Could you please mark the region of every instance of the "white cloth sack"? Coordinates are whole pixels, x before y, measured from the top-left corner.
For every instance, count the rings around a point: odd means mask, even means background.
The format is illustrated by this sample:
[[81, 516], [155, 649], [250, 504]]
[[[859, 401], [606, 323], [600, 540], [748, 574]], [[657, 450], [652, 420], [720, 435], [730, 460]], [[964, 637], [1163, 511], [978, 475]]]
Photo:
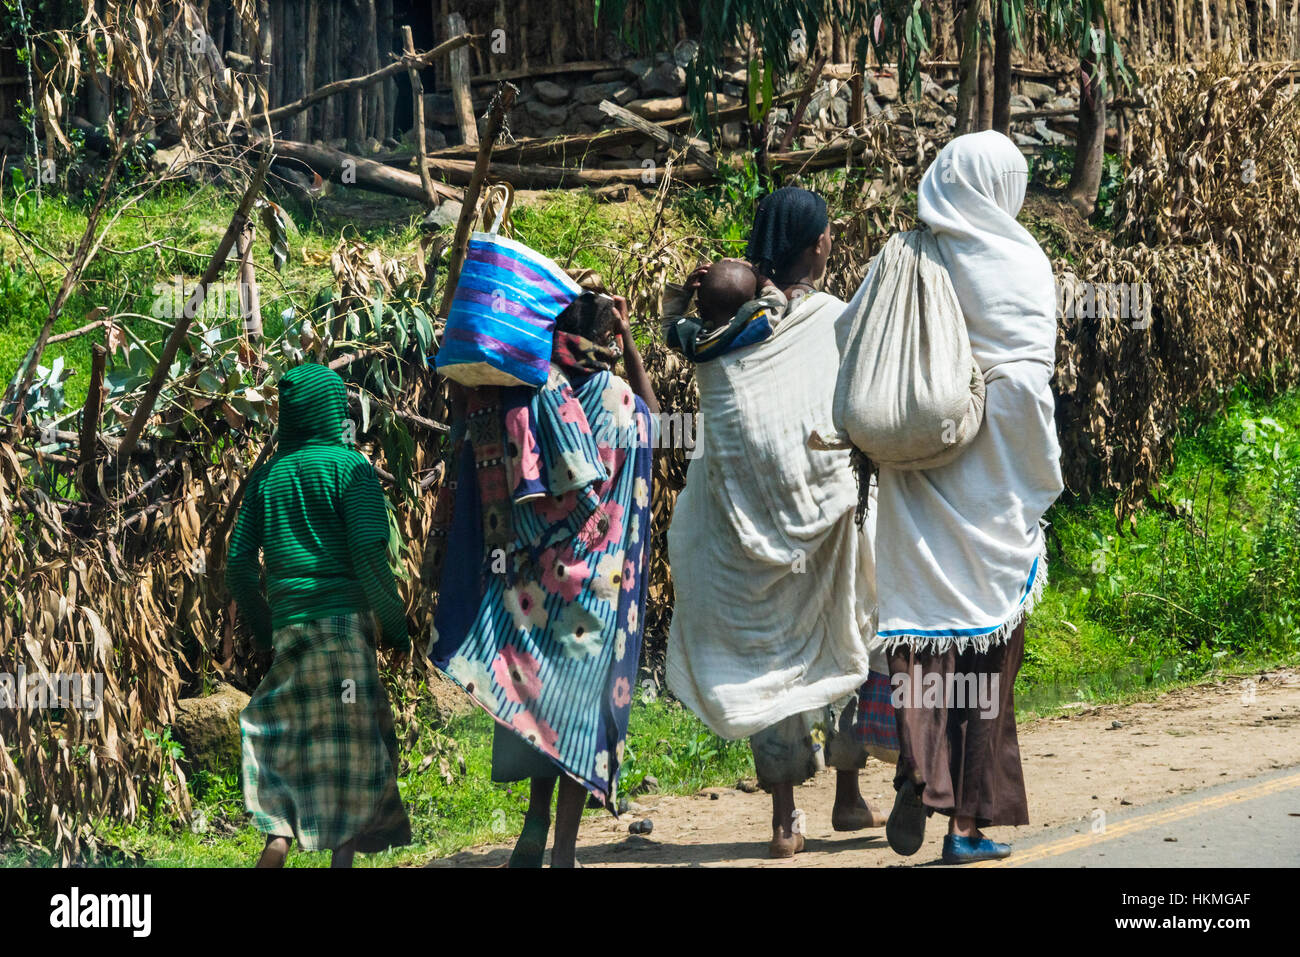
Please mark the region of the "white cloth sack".
[[[810, 450], [806, 438], [815, 424], [830, 421], [845, 303], [822, 292], [795, 299], [769, 340], [695, 366], [702, 410], [696, 452], [673, 512], [668, 543], [675, 593], [666, 668], [668, 688], [716, 733], [730, 739], [749, 736], [789, 716], [825, 706], [855, 691], [866, 679], [871, 662], [875, 592], [872, 529], [854, 523], [857, 487], [848, 452]], [[883, 669], [883, 648], [877, 648], [877, 667]]]
[[[986, 649], [1005, 640], [1031, 608], [1048, 578], [1041, 518], [1063, 489], [1051, 385], [1057, 336], [1054, 282], [1050, 264], [1032, 236], [1016, 220], [1027, 186], [1027, 166], [1018, 148], [999, 132], [987, 131], [955, 138], [940, 153], [924, 177], [918, 195], [919, 217], [932, 231], [960, 303], [974, 360], [984, 372], [986, 398], [983, 425], [966, 450], [950, 464], [923, 471], [880, 468], [876, 541], [880, 603], [878, 635], [891, 649], [905, 643], [919, 650]], [[855, 301], [872, 282], [869, 274]]]
[[870, 272], [871, 281], [864, 285], [849, 307], [850, 328], [843, 349], [833, 413], [834, 429], [877, 464], [900, 469], [927, 469], [951, 462], [976, 437], [983, 414], [986, 387], [979, 367], [974, 363], [961, 309], [933, 233], [920, 229], [894, 235], [888, 240]]

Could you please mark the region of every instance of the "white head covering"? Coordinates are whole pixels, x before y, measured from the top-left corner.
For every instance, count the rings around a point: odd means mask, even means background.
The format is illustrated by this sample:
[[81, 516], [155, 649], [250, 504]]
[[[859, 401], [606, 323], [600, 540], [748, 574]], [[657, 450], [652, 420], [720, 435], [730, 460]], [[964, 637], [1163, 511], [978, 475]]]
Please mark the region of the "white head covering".
[[974, 358], [985, 373], [1004, 361], [1033, 360], [1054, 367], [1056, 330], [1054, 281], [1049, 261], [1029, 232], [1015, 220], [1024, 200], [1028, 177], [1026, 160], [1011, 140], [995, 130], [958, 136], [944, 147], [923, 177], [918, 196], [919, 218], [932, 230], [944, 258], [966, 320]]
[[876, 541], [879, 607], [878, 641], [940, 652], [950, 647], [984, 650], [1007, 641], [1040, 594], [1048, 575], [1041, 518], [1062, 490], [1052, 391], [1056, 332], [1054, 282], [1049, 262], [1031, 235], [1015, 219], [1025, 197], [1027, 166], [1018, 148], [998, 132], [991, 131], [957, 137], [944, 148], [924, 176], [919, 193], [919, 217], [933, 231], [963, 311], [974, 357], [986, 377], [985, 419], [973, 443], [951, 464], [919, 472], [880, 468]]

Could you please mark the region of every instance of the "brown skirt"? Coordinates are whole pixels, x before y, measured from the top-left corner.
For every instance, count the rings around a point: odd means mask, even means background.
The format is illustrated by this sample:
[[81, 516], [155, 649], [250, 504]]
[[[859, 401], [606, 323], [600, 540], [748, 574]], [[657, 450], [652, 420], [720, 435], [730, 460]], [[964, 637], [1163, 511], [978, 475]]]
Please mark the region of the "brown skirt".
[[891, 685], [895, 690], [897, 723], [900, 747], [895, 786], [910, 778], [921, 786], [921, 800], [926, 807], [941, 814], [975, 818], [977, 827], [1027, 825], [1027, 803], [1014, 715], [1014, 684], [1024, 652], [1024, 621], [1004, 643], [985, 652], [948, 650], [942, 653], [918, 652], [902, 646], [889, 655]]

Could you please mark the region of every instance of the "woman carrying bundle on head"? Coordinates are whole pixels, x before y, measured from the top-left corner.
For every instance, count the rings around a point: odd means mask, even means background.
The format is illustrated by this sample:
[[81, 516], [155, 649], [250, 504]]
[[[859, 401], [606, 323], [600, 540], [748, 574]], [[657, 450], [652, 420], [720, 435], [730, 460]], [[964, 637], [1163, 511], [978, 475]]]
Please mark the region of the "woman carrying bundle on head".
[[[496, 720], [491, 779], [502, 783], [530, 779], [530, 801], [523, 830], [509, 862], [512, 867], [541, 867], [551, 824], [551, 802], [559, 782], [551, 866], [574, 866], [579, 817], [589, 794], [613, 809], [640, 653], [650, 521], [652, 434], [658, 407], [628, 324], [626, 301], [588, 289], [557, 318], [550, 374], [543, 387], [453, 387], [453, 459], [438, 507], [426, 575], [439, 575], [439, 600], [430, 657]], [[613, 373], [620, 353], [619, 342], [628, 378]]]

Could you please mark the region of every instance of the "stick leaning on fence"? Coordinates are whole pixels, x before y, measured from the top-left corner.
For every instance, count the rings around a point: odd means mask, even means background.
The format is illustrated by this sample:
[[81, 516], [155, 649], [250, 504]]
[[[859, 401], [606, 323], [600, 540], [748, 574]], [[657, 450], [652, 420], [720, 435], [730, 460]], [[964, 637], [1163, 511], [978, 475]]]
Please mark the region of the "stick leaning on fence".
[[476, 216], [476, 208], [487, 174], [493, 148], [505, 125], [505, 118], [519, 90], [512, 84], [505, 82], [499, 86], [490, 108], [471, 179], [466, 189], [450, 255], [444, 293], [438, 315], [445, 320], [448, 316], [466, 254], [471, 228]]
[[271, 162], [272, 152], [264, 151], [256, 171], [236, 211], [194, 292], [186, 303], [168, 339], [140, 402], [116, 453], [119, 460], [127, 458], [134, 449], [150, 417], [177, 354], [195, 315], [205, 299], [208, 287], [215, 281], [238, 237], [244, 228], [253, 204], [262, 189]]

